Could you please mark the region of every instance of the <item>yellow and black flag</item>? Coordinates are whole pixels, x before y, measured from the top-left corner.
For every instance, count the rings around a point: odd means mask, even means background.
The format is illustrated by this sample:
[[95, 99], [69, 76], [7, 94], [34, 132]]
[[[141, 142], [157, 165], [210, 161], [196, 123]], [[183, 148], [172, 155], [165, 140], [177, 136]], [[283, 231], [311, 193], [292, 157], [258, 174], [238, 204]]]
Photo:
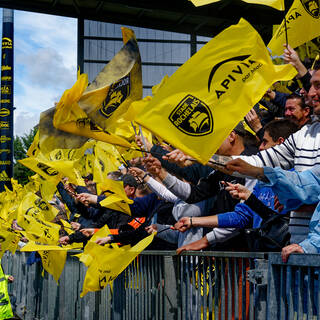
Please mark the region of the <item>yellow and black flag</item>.
[[[241, 0], [247, 3], [264, 5], [272, 7], [278, 10], [284, 10], [284, 0]], [[205, 5], [221, 1], [222, 0], [190, 0], [196, 7]]]
[[295, 0], [282, 22], [267, 47], [272, 51], [272, 55], [281, 55], [283, 52], [283, 46], [286, 42], [286, 28], [288, 41], [291, 47], [295, 48], [320, 35], [320, 21], [319, 0]]
[[92, 121], [104, 130], [108, 130], [110, 124], [114, 122], [126, 112], [133, 101], [142, 99], [142, 82], [141, 59], [138, 45], [133, 30], [126, 28], [122, 28], [122, 33], [124, 46], [102, 70], [97, 76], [95, 80], [86, 89], [79, 102], [79, 106], [88, 116]]
[[85, 137], [60, 130], [53, 125], [53, 121], [56, 108], [53, 107], [41, 113], [40, 117], [39, 126], [39, 140], [38, 147], [40, 147], [40, 151], [44, 154], [50, 153], [53, 150], [60, 148], [65, 149], [69, 149], [80, 148], [88, 139], [88, 137]]
[[[68, 133], [67, 136], [70, 136], [70, 132], [72, 135], [71, 140], [78, 145], [70, 148], [78, 148], [90, 138], [109, 143], [129, 147], [131, 146], [127, 141], [97, 126], [79, 106], [79, 99], [81, 99], [88, 84], [88, 79], [86, 74], [81, 74], [72, 88], [65, 91], [62, 96], [54, 111], [53, 122], [53, 126], [58, 129]], [[40, 144], [41, 142], [41, 130], [40, 132]], [[42, 151], [42, 144], [40, 148]], [[48, 137], [48, 141], [50, 141]]]
[[239, 23], [226, 29], [209, 42], [203, 47], [172, 75], [167, 82], [137, 116], [135, 120], [155, 134], [203, 163], [208, 161], [235, 126], [262, 97], [270, 86], [278, 80], [290, 80], [296, 75], [296, 71], [291, 65], [277, 66], [273, 65], [268, 52], [261, 37], [247, 21], [241, 19]]

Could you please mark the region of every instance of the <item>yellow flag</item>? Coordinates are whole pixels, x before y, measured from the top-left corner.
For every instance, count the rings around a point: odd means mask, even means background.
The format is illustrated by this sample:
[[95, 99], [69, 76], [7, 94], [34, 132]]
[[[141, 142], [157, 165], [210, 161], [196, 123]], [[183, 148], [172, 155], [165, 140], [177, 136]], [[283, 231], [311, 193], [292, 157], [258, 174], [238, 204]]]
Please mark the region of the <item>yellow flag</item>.
[[94, 243], [90, 243], [90, 251], [87, 253], [93, 257], [100, 257], [97, 259], [90, 259], [85, 279], [83, 285], [83, 289], [80, 297], [82, 297], [90, 291], [97, 291], [101, 290], [109, 284], [112, 284], [113, 280], [133, 261], [135, 257], [145, 249], [153, 240], [155, 233], [140, 241], [139, 243], [132, 247], [126, 246], [120, 248], [115, 246], [101, 246]]
[[[102, 147], [103, 142], [100, 142], [100, 144], [96, 144], [94, 148], [94, 155], [93, 176], [93, 180], [100, 183], [104, 181], [107, 177], [107, 174], [112, 171], [115, 171], [120, 166], [120, 162], [115, 158], [115, 156], [105, 151], [104, 147]], [[116, 149], [113, 150], [115, 150], [117, 154], [118, 153]]]
[[[291, 47], [295, 48], [308, 41], [320, 35], [320, 20], [319, 1], [299, 0], [295, 0], [292, 5], [285, 17], [286, 21], [288, 41]], [[283, 52], [284, 46], [282, 45], [286, 43], [285, 28], [285, 21], [283, 20], [281, 24], [271, 40], [268, 45], [268, 48], [272, 51], [272, 55], [281, 55]]]
[[18, 209], [18, 213], [17, 217], [18, 223], [22, 221], [24, 216], [27, 215], [37, 218], [44, 221], [51, 221], [55, 218], [57, 210], [35, 194], [33, 193], [26, 193], [24, 197], [20, 202], [20, 204]]
[[65, 251], [78, 249], [82, 249], [83, 245], [78, 243], [74, 243], [71, 245], [61, 246], [57, 245], [53, 245], [43, 244], [33, 241], [29, 241], [20, 251], [24, 252], [41, 251]]
[[[53, 122], [54, 127], [58, 129], [75, 135], [94, 139], [118, 145], [126, 146], [130, 145], [126, 141], [102, 129], [95, 124], [79, 106], [80, 102], [79, 99], [84, 96], [84, 91], [88, 84], [87, 74], [82, 74], [71, 89], [66, 90], [60, 100], [56, 107]], [[72, 148], [77, 148], [80, 146], [76, 146]]]
[[12, 252], [13, 253], [15, 253], [16, 249], [17, 249], [20, 236], [11, 229], [9, 225], [2, 223], [0, 225], [0, 235], [1, 245], [0, 258], [2, 258], [3, 254], [8, 250]]
[[123, 183], [122, 181], [115, 181], [110, 179], [106, 179], [101, 183], [97, 183], [97, 188], [98, 194], [103, 193], [106, 195], [106, 198], [100, 202], [101, 206], [116, 210], [121, 211], [130, 215], [132, 215], [128, 204], [132, 204], [133, 200], [129, 199], [126, 194], [124, 190]]
[[27, 154], [29, 157], [33, 157], [38, 156], [36, 155], [40, 152], [39, 135], [39, 130], [38, 130], [34, 137], [34, 139], [27, 152]]
[[109, 131], [109, 125], [117, 120], [121, 115], [125, 113], [132, 102], [142, 98], [142, 81], [141, 60], [138, 46], [133, 30], [126, 28], [122, 28], [124, 46], [103, 69], [97, 76], [95, 80], [90, 84], [82, 96], [79, 102], [79, 106], [89, 117], [93, 122], [103, 129]]
[[294, 77], [297, 72], [291, 65], [277, 66], [273, 65], [267, 49], [258, 33], [247, 21], [241, 19], [239, 23], [226, 29], [209, 42], [203, 47], [172, 75], [164, 86], [160, 88], [156, 95], [137, 116], [136, 121], [177, 148], [205, 164], [237, 124], [256, 103], [260, 100], [271, 85], [278, 80], [288, 80]]
[[[256, 4], [266, 5], [274, 8], [278, 10], [284, 10], [284, 0], [241, 0], [247, 3]], [[221, 1], [222, 0], [190, 0], [196, 7], [205, 5]]]
[[53, 150], [58, 148], [67, 149], [79, 148], [83, 146], [88, 139], [89, 138], [65, 132], [54, 127], [53, 122], [54, 117], [56, 108], [50, 108], [40, 114], [39, 129], [39, 140], [40, 148], [41, 152], [45, 154], [49, 153]]
[[66, 260], [67, 255], [67, 251], [62, 251], [57, 250], [53, 251], [38, 251], [41, 257], [43, 267], [47, 272], [51, 274], [57, 283], [63, 270]]

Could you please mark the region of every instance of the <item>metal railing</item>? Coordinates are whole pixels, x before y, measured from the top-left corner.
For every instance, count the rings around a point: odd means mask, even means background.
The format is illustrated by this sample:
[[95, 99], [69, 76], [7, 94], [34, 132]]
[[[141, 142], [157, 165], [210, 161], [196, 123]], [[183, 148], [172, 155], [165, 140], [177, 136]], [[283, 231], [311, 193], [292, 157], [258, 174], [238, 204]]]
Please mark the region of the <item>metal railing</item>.
[[23, 319], [178, 319], [293, 319], [320, 319], [319, 311], [320, 301], [318, 275], [319, 277], [320, 255], [291, 255], [288, 264], [282, 264], [280, 254], [221, 252], [190, 252], [178, 257], [174, 252], [154, 251], [145, 251], [135, 259], [127, 269], [114, 281], [112, 292], [109, 286], [101, 291], [87, 294], [83, 299], [79, 297], [87, 268], [74, 257], [69, 255], [58, 286], [50, 275], [41, 276], [42, 270], [40, 263], [26, 266], [27, 253], [18, 253], [13, 256], [8, 254], [2, 258], [2, 264], [6, 272], [14, 275], [16, 281], [9, 286], [9, 292], [15, 296], [16, 313]]

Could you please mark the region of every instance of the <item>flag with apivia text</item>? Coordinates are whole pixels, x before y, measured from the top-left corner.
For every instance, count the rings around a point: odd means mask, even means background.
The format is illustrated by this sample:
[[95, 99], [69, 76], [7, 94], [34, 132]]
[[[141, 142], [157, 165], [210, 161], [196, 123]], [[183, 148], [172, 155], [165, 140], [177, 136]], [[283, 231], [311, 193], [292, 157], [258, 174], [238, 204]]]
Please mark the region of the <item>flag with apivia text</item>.
[[269, 87], [278, 80], [291, 80], [296, 74], [295, 69], [290, 65], [277, 66], [272, 63], [268, 51], [256, 30], [245, 20], [241, 19], [239, 23], [226, 29], [205, 45], [170, 77], [166, 84], [162, 86], [153, 98], [136, 117], [137, 122], [176, 147], [193, 157], [202, 163], [206, 163], [236, 125], [246, 114], [262, 97]]
[[319, 0], [295, 0], [285, 16], [285, 20], [283, 20], [270, 42], [269, 41], [268, 48], [272, 51], [272, 55], [281, 55], [283, 52], [283, 46], [286, 42], [285, 27], [287, 30], [287, 34], [288, 42], [291, 47], [295, 48], [307, 42], [320, 35], [320, 21]]

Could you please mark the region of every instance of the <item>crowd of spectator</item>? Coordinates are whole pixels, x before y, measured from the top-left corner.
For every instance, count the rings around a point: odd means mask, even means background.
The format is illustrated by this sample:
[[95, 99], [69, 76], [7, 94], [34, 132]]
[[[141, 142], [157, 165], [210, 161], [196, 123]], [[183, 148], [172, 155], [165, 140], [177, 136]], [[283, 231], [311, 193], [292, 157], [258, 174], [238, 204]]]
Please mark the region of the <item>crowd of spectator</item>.
[[320, 114], [320, 63], [316, 63], [308, 70], [300, 60], [296, 52], [289, 46], [284, 49], [284, 58], [287, 63], [291, 63], [299, 71], [295, 83], [287, 88], [292, 93], [283, 93], [270, 89], [261, 100], [231, 132], [211, 159], [206, 165], [199, 164], [187, 155], [165, 143], [154, 143], [136, 135], [136, 142], [144, 151], [139, 158], [135, 158], [121, 166], [118, 171], [110, 172], [107, 178], [122, 181], [125, 193], [133, 202], [130, 206], [131, 216], [122, 211], [104, 207], [100, 204], [108, 195], [104, 193], [98, 195], [92, 173], [88, 172], [84, 178], [86, 187], [77, 186], [65, 181], [60, 182], [57, 187], [58, 192], [50, 203], [59, 210], [58, 223], [60, 219], [67, 219], [66, 208], [70, 211], [69, 221], [75, 232], [66, 234], [62, 228], [59, 241], [61, 245], [79, 242], [85, 244], [95, 232], [106, 224], [111, 232], [107, 237], [98, 239], [96, 243], [103, 245], [114, 242], [122, 245], [129, 244], [133, 245], [154, 231], [158, 233], [148, 249], [177, 250], [177, 254], [187, 250], [203, 250], [280, 251], [285, 262], [291, 253], [320, 253], [320, 237], [318, 200], [320, 152], [320, 123], [318, 118]]

